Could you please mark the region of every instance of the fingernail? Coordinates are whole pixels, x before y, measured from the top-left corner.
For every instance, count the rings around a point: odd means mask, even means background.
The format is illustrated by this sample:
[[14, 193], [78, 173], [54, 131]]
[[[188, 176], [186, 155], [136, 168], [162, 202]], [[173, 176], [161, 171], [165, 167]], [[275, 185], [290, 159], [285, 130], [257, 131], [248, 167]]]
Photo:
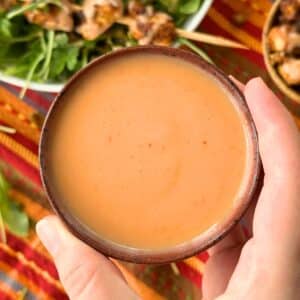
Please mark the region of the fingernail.
[[56, 227], [54, 222], [52, 222], [47, 218], [45, 218], [37, 223], [36, 227], [36, 231], [39, 237], [43, 244], [53, 257], [57, 254], [57, 253], [61, 244], [61, 240], [60, 235]]

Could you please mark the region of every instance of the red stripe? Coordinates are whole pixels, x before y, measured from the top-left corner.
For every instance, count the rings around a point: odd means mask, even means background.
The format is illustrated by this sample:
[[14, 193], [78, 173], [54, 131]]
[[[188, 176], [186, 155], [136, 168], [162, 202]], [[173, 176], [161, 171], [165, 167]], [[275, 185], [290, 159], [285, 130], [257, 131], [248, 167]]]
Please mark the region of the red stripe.
[[13, 139], [17, 142], [25, 147], [33, 153], [37, 155], [38, 153], [38, 145], [34, 142], [28, 139], [24, 136], [18, 132], [17, 132], [9, 137], [13, 138]]
[[266, 68], [263, 57], [262, 55], [254, 51], [250, 51], [238, 49], [234, 50], [240, 55], [246, 58], [257, 65], [260, 69], [266, 70]]
[[58, 275], [55, 266], [52, 261], [43, 255], [36, 251], [30, 245], [26, 243], [25, 242], [9, 232], [7, 232], [7, 237], [9, 246], [14, 250], [14, 251], [23, 253], [23, 254], [27, 259], [35, 262], [37, 266], [38, 266], [42, 269], [47, 271], [54, 279], [58, 279]]
[[30, 90], [29, 89], [26, 93], [27, 96], [37, 104], [44, 108], [44, 109], [48, 110], [50, 108], [51, 102], [43, 97], [42, 95], [34, 91]]
[[[235, 11], [224, 3], [225, 2], [219, 1], [215, 1], [214, 4], [214, 8], [225, 17], [229, 21], [233, 20], [234, 15], [238, 12]], [[262, 32], [261, 28], [258, 27], [247, 21], [245, 23], [240, 26], [237, 26], [247, 32], [255, 38], [259, 40], [261, 39]], [[233, 22], [232, 24], [236, 26]]]
[[201, 261], [206, 262], [207, 262], [207, 261], [209, 258], [208, 252], [204, 251], [206, 252], [202, 252], [197, 255], [197, 256]]
[[[31, 90], [27, 90], [26, 92], [26, 96], [30, 98], [31, 101], [45, 110], [48, 110], [51, 104], [51, 102], [47, 100], [38, 93]], [[10, 88], [11, 87], [19, 93], [21, 90], [21, 88], [10, 84]]]
[[14, 300], [12, 297], [0, 289], [0, 299], [3, 300]]
[[1, 144], [0, 145], [0, 158], [8, 163], [16, 169], [26, 177], [32, 181], [37, 185], [42, 186], [39, 172], [37, 169], [30, 165], [24, 160], [18, 156]]
[[[206, 16], [206, 17], [201, 24], [201, 29], [205, 29], [205, 31], [209, 32], [209, 33], [225, 37], [232, 39], [235, 39], [232, 35], [220, 27], [208, 16]], [[264, 61], [262, 55], [254, 51], [236, 49], [231, 51], [235, 52], [248, 59], [252, 62], [256, 64], [258, 66], [263, 69], [265, 69], [265, 66]]]
[[182, 275], [194, 283], [196, 286], [201, 287], [202, 279], [202, 275], [198, 272], [192, 268], [190, 267], [186, 264], [182, 262], [177, 262], [179, 263], [176, 263], [179, 270]]
[[47, 294], [52, 296], [54, 299], [61, 300], [68, 300], [68, 297], [63, 292], [43, 278], [43, 277], [39, 275], [33, 270], [27, 266], [23, 265], [18, 259], [12, 256], [6, 252], [1, 248], [0, 249], [0, 259], [10, 266], [12, 269], [16, 270], [30, 281], [47, 293]]

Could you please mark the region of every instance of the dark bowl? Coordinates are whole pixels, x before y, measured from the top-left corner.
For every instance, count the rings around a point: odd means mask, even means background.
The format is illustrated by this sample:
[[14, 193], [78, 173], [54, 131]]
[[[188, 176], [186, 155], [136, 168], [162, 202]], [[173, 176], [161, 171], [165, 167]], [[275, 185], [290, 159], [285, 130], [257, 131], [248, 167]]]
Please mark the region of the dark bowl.
[[292, 102], [287, 104], [293, 109], [299, 111], [300, 103], [300, 95], [298, 91], [293, 88], [287, 85], [270, 61], [270, 51], [268, 43], [268, 35], [273, 26], [278, 22], [280, 6], [281, 0], [276, 0], [271, 9], [266, 20], [263, 31], [263, 39], [262, 43], [263, 47], [263, 54], [266, 67], [269, 74], [273, 81], [283, 94]]
[[[247, 105], [241, 92], [227, 76], [214, 66], [209, 64], [198, 56], [186, 51], [174, 48], [148, 46], [123, 49], [98, 58], [92, 62], [72, 77], [58, 96], [53, 103], [46, 118], [42, 132], [42, 136], [39, 149], [39, 154], [41, 169], [41, 177], [51, 205], [73, 234], [95, 249], [108, 256], [131, 262], [152, 264], [157, 263], [165, 263], [183, 259], [191, 256], [212, 246], [225, 236], [239, 221], [247, 209], [252, 200], [257, 197], [260, 187], [261, 166], [260, 162], [257, 135], [254, 123]], [[117, 244], [111, 241], [103, 239], [72, 215], [56, 195], [51, 179], [48, 173], [48, 149], [47, 144], [50, 137], [55, 133], [50, 130], [50, 122], [53, 117], [60, 109], [64, 93], [73, 87], [74, 83], [80, 80], [81, 76], [93, 68], [98, 67], [104, 62], [123, 56], [135, 55], [137, 53], [148, 53], [157, 55], [172, 56], [189, 62], [193, 64], [216, 79], [221, 85], [232, 97], [233, 101], [241, 116], [245, 129], [248, 134], [248, 158], [247, 181], [241, 190], [240, 196], [235, 203], [232, 210], [223, 221], [213, 226], [208, 230], [192, 240], [171, 248], [159, 250], [139, 249]]]

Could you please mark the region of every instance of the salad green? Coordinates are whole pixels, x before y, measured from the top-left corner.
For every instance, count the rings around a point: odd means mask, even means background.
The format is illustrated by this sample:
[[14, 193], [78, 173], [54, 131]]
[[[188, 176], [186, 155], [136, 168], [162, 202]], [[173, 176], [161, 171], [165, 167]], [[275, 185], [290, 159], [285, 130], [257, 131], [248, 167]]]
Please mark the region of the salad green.
[[0, 171], [0, 237], [2, 242], [6, 242], [6, 236], [5, 234], [4, 223], [10, 231], [15, 234], [21, 236], [27, 236], [29, 230], [30, 224], [29, 219], [25, 212], [22, 210], [21, 206], [12, 199], [9, 192], [11, 187], [8, 182]]
[[[137, 41], [131, 36], [127, 26], [121, 25], [115, 23], [95, 40], [86, 40], [81, 36], [75, 32], [65, 32], [45, 29], [38, 25], [29, 23], [24, 13], [33, 10], [47, 10], [49, 5], [60, 7], [62, 0], [35, 0], [24, 2], [24, 0], [16, 0], [16, 4], [8, 10], [1, 10], [0, 4], [0, 71], [8, 75], [24, 78], [28, 81], [45, 82], [64, 82], [75, 72], [85, 66], [88, 62], [97, 57], [110, 51], [124, 47], [137, 45]], [[197, 11], [202, 4], [202, 0], [141, 0], [144, 5], [149, 4], [153, 6], [155, 10], [162, 11], [171, 16], [176, 26], [180, 26], [189, 16]], [[182, 39], [177, 40], [194, 50], [198, 48], [195, 45]], [[75, 4], [81, 4], [82, 1], [71, 1]], [[124, 7], [126, 7], [128, 0], [123, 0]], [[203, 54], [201, 50], [195, 52]]]

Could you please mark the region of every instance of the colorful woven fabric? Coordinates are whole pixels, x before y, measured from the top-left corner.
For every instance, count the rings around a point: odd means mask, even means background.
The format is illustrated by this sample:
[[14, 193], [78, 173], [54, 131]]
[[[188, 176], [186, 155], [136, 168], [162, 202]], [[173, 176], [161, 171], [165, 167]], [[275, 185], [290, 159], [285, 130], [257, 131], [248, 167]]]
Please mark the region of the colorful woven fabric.
[[[54, 95], [28, 91], [23, 102], [14, 96], [18, 94], [19, 88], [0, 82], [0, 124], [8, 125], [17, 129], [17, 133], [13, 135], [0, 134], [0, 166], [13, 186], [12, 197], [23, 205], [33, 223], [50, 213], [41, 185], [37, 155], [41, 121], [40, 114], [44, 115], [48, 110]], [[261, 50], [261, 34], [264, 21], [271, 4], [269, 0], [215, 0], [214, 4], [201, 26], [200, 30], [237, 40], [247, 45], [252, 51], [226, 49], [204, 45], [201, 45], [217, 65], [227, 73], [232, 75], [243, 82], [254, 76], [261, 76], [270, 84], [283, 101], [287, 101], [273, 86], [265, 70]], [[26, 288], [27, 292], [24, 299], [68, 299], [65, 294], [52, 261], [35, 234], [34, 229], [31, 229], [29, 236], [25, 239], [7, 232], [8, 240], [7, 244], [0, 244], [0, 299], [19, 299], [21, 291]], [[176, 264], [181, 276], [176, 276], [169, 265], [157, 267], [128, 264], [124, 266], [139, 280], [132, 283], [139, 292], [141, 281], [168, 299], [201, 299], [201, 274], [208, 256], [205, 252], [196, 257]], [[145, 300], [157, 299], [154, 293]], [[238, 18], [244, 22], [237, 24]]]

